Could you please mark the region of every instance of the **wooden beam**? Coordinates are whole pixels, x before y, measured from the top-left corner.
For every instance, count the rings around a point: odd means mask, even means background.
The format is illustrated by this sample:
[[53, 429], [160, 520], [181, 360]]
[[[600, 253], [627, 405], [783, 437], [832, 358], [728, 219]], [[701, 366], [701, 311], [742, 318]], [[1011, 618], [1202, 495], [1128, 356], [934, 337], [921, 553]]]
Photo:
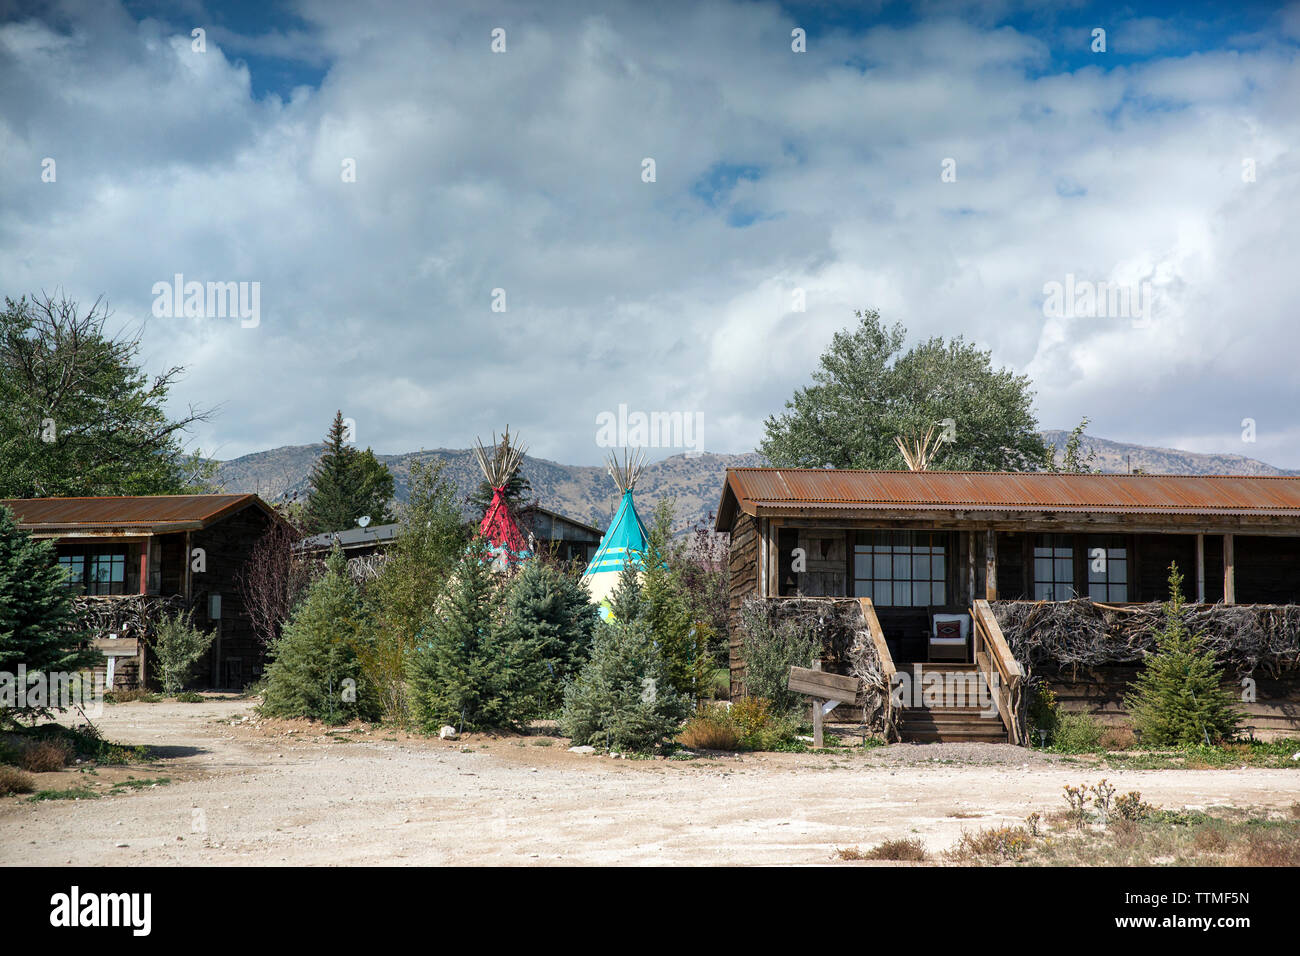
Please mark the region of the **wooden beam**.
[[1234, 537], [1230, 532], [1223, 535], [1223, 550], [1224, 558], [1223, 562], [1224, 576], [1224, 604], [1235, 604], [1235, 578]]
[[966, 530], [967, 544], [967, 601], [974, 601], [976, 597], [976, 564], [977, 560], [975, 534], [974, 530]]
[[991, 529], [986, 532], [986, 581], [985, 598], [989, 601], [997, 601], [997, 566], [996, 543], [996, 532]]
[[1204, 534], [1196, 534], [1196, 568], [1197, 604], [1205, 604], [1205, 574]]

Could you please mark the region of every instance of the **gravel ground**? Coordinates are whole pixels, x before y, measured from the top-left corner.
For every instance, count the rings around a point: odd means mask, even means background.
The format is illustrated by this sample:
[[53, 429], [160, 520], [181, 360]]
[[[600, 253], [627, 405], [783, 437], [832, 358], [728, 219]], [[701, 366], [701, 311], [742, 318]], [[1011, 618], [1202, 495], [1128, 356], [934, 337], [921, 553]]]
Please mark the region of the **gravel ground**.
[[[0, 798], [0, 865], [559, 864], [823, 864], [833, 861], [836, 847], [867, 846], [889, 838], [920, 837], [933, 852], [954, 844], [963, 830], [1021, 822], [1029, 812], [1062, 810], [1061, 786], [1108, 777], [1120, 792], [1139, 789], [1147, 801], [1166, 807], [1252, 806], [1283, 808], [1300, 797], [1300, 770], [1100, 771], [1015, 747], [978, 744], [901, 745], [833, 754], [766, 754], [649, 761], [574, 754], [553, 738], [470, 737], [454, 743], [374, 730], [334, 732], [306, 723], [256, 720], [252, 701], [214, 698], [201, 703], [135, 703], [107, 706], [98, 724], [109, 739], [157, 748], [158, 759], [147, 766], [40, 774], [39, 785], [51, 789], [88, 785], [105, 794], [99, 799], [31, 802], [23, 797]], [[107, 789], [129, 777], [170, 782], [112, 794]]]

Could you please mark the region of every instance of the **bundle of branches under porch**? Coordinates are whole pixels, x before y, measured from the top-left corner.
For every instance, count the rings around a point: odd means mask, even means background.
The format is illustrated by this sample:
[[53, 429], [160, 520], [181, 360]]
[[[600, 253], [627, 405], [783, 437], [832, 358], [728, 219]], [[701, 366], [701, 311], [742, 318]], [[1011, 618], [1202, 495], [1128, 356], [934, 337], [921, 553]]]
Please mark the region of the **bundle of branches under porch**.
[[[1156, 650], [1156, 634], [1165, 622], [1164, 604], [1106, 605], [1084, 598], [1061, 602], [995, 601], [990, 605], [1013, 654], [1027, 670], [1071, 671], [1105, 665], [1136, 665]], [[1239, 677], [1257, 674], [1273, 678], [1300, 667], [1300, 605], [1232, 605], [1220, 604], [1184, 606], [1184, 620], [1191, 633], [1198, 634], [1227, 672]]]

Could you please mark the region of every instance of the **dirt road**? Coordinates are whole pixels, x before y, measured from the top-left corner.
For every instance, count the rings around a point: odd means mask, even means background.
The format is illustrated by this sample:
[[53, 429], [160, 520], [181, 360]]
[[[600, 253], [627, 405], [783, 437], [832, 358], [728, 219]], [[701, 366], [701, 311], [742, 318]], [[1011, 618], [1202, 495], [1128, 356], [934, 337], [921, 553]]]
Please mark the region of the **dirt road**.
[[[41, 776], [40, 787], [92, 786], [106, 794], [99, 799], [32, 802], [23, 797], [0, 798], [0, 865], [495, 864], [817, 864], [831, 862], [836, 847], [867, 846], [887, 838], [920, 837], [932, 852], [949, 847], [963, 830], [1022, 821], [1029, 812], [1064, 809], [1061, 786], [1108, 777], [1120, 792], [1139, 789], [1147, 800], [1164, 807], [1255, 806], [1281, 808], [1300, 798], [1300, 771], [1274, 770], [1104, 772], [1016, 748], [985, 745], [901, 745], [836, 755], [765, 754], [686, 761], [641, 761], [569, 753], [561, 741], [542, 746], [537, 738], [472, 738], [455, 743], [400, 736], [382, 729], [354, 735], [293, 723], [255, 723], [252, 702], [226, 699], [192, 703], [133, 703], [106, 707], [98, 725], [110, 740], [161, 748], [160, 760], [148, 767], [102, 768], [94, 776], [72, 770]], [[108, 795], [107, 787], [127, 776], [171, 782]]]

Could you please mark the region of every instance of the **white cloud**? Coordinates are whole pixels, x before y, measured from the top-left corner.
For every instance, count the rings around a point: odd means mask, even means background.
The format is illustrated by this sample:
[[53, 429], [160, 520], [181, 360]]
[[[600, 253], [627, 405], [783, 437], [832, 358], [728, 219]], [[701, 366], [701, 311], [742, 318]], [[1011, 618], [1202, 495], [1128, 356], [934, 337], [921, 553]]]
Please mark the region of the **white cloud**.
[[[72, 13], [68, 30], [29, 21], [0, 24], [1, 275], [8, 295], [60, 285], [85, 301], [106, 292], [124, 321], [148, 317], [152, 282], [172, 277], [262, 282], [262, 323], [149, 319], [145, 339], [152, 364], [189, 366], [176, 403], [223, 404], [223, 413], [196, 437], [225, 456], [319, 439], [336, 407], [358, 421], [364, 442], [383, 452], [465, 444], [509, 421], [544, 458], [595, 463], [594, 415], [616, 407], [704, 412], [709, 450], [748, 451], [854, 308], [876, 307], [918, 336], [964, 334], [1035, 378], [1043, 425], [1066, 426], [1089, 414], [1096, 433], [1131, 441], [1187, 441], [1300, 467], [1286, 412], [1300, 396], [1289, 356], [1298, 344], [1292, 306], [1300, 289], [1288, 235], [1297, 213], [1297, 51], [1281, 44], [1042, 75], [1051, 47], [1041, 38], [943, 15], [915, 26], [810, 35], [808, 54], [789, 52], [790, 19], [772, 5], [715, 3], [665, 17], [643, 4], [610, 5], [601, 16], [563, 6], [504, 5], [489, 13], [415, 5], [405, 11], [340, 3], [304, 9], [310, 27], [248, 38], [210, 29], [207, 54], [192, 53], [188, 35], [110, 8]], [[1096, 281], [1152, 271], [1169, 310], [1152, 328], [1042, 317], [1042, 284], [1070, 273]], [[245, 56], [258, 54], [329, 67], [319, 88], [257, 99]], [[699, 178], [728, 165], [759, 170], [707, 205], [690, 191]], [[1164, 48], [1170, 39], [1159, 23], [1129, 23], [1131, 41]], [[1259, 443], [1241, 450], [1239, 420], [1258, 406]], [[490, 29], [506, 26], [509, 53], [489, 53]], [[789, 313], [789, 289], [807, 290], [807, 313]], [[40, 182], [40, 160], [58, 159], [58, 183]], [[940, 182], [941, 161], [956, 158], [958, 182]], [[641, 182], [642, 158], [656, 159], [658, 182]], [[1257, 160], [1257, 182], [1242, 183], [1241, 158]], [[508, 312], [490, 311], [494, 288], [506, 289]], [[356, 160], [357, 182], [340, 180], [345, 158]], [[728, 224], [735, 214], [757, 218], [743, 229]]]

